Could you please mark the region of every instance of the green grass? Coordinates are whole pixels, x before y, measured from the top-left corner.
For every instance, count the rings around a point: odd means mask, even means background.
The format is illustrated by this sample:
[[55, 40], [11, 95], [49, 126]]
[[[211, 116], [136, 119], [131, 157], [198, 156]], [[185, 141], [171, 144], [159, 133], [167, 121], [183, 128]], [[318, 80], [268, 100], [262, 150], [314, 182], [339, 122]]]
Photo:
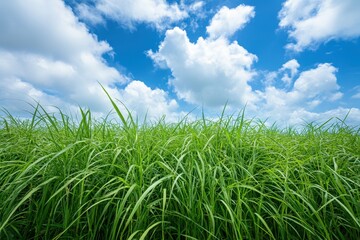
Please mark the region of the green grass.
[[161, 120], [156, 123], [139, 125], [130, 117], [126, 120], [114, 103], [115, 111], [119, 114], [120, 123], [107, 120], [97, 121], [92, 118], [90, 111], [81, 110], [81, 119], [77, 122], [60, 111], [55, 118], [39, 106], [34, 108], [33, 119], [19, 120], [9, 114], [0, 121], [0, 239], [212, 239], [360, 239], [360, 138], [358, 129], [348, 127], [341, 121], [321, 125], [309, 124], [300, 129], [266, 127], [263, 123], [246, 120], [242, 113], [237, 117], [221, 118], [216, 121], [209, 121], [204, 118], [194, 122], [182, 121], [177, 124], [169, 124]]

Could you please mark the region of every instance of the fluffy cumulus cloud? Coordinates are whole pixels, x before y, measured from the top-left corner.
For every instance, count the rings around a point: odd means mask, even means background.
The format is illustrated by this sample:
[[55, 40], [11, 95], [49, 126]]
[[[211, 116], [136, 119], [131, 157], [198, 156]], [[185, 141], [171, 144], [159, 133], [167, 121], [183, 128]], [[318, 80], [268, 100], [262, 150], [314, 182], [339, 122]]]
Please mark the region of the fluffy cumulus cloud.
[[133, 115], [139, 117], [139, 119], [143, 119], [145, 116], [149, 119], [153, 120], [157, 120], [164, 116], [166, 116], [167, 121], [178, 121], [180, 117], [186, 115], [181, 112], [178, 112], [178, 104], [175, 99], [170, 99], [168, 95], [164, 90], [156, 88], [157, 89], [152, 89], [147, 86], [141, 81], [132, 81], [124, 89], [120, 91], [120, 99], [130, 111]]
[[92, 107], [96, 111], [100, 111], [106, 102], [105, 96], [99, 98], [98, 81], [106, 86], [116, 83], [124, 83], [125, 79], [117, 70], [106, 65], [101, 56], [111, 51], [111, 47], [106, 42], [98, 41], [95, 36], [91, 35], [83, 24], [79, 23], [71, 10], [65, 7], [63, 1], [56, 0], [52, 1], [40, 0], [35, 1], [30, 4], [20, 0], [0, 2], [0, 53], [1, 57], [0, 64], [0, 77], [3, 86], [0, 90], [0, 95], [4, 96], [2, 106], [12, 105], [9, 99], [21, 99], [25, 101], [36, 100], [43, 100], [42, 104], [56, 104], [62, 106], [68, 104]]
[[[139, 87], [139, 82], [131, 83], [125, 90], [118, 92], [117, 86], [123, 85], [131, 81], [114, 68], [107, 65], [102, 56], [112, 51], [111, 47], [105, 42], [97, 40], [96, 36], [90, 34], [85, 26], [77, 20], [72, 11], [60, 0], [37, 0], [29, 4], [21, 0], [0, 1], [0, 105], [13, 112], [22, 112], [26, 107], [26, 102], [31, 103], [35, 100], [46, 106], [55, 106], [72, 111], [79, 106], [91, 108], [95, 113], [107, 113], [111, 108], [109, 101], [99, 85], [102, 84], [113, 97], [121, 99], [121, 93], [131, 96], [127, 91], [136, 83], [144, 99], [159, 97], [158, 101], [161, 107], [158, 114], [166, 114], [177, 107], [176, 102], [172, 101], [166, 102], [164, 92], [147, 88], [143, 85]], [[143, 108], [155, 106], [152, 101], [143, 102]]]
[[135, 23], [146, 23], [151, 24], [160, 29], [169, 24], [186, 18], [190, 12], [196, 12], [205, 4], [201, 1], [197, 1], [189, 5], [183, 3], [181, 4], [174, 3], [170, 4], [165, 0], [120, 0], [122, 1], [114, 0], [95, 0], [93, 5], [88, 5], [83, 3], [78, 5], [77, 11], [83, 20], [93, 23], [99, 23], [104, 22], [103, 17], [111, 19], [127, 27], [133, 28]]
[[[234, 30], [217, 28], [218, 32], [210, 34], [208, 38], [199, 37], [196, 42], [190, 42], [186, 32], [177, 27], [166, 32], [165, 37], [156, 52], [148, 51], [148, 55], [161, 68], [168, 68], [173, 73], [168, 82], [174, 90], [178, 97], [192, 104], [205, 106], [207, 108], [218, 110], [227, 103], [231, 112], [241, 109], [246, 103], [248, 115], [264, 119], [268, 118], [270, 122], [276, 121], [280, 124], [300, 124], [304, 121], [323, 121], [331, 117], [340, 117], [350, 109], [339, 108], [319, 113], [319, 109], [332, 104], [337, 100], [341, 99], [343, 95], [337, 82], [336, 72], [339, 70], [330, 63], [320, 63], [313, 68], [300, 71], [300, 64], [295, 58], [284, 63], [278, 70], [269, 73], [264, 81], [264, 88], [256, 90], [252, 88], [255, 77], [261, 74], [251, 67], [257, 59], [255, 55], [249, 52], [235, 41], [231, 43], [228, 38]], [[353, 122], [360, 121], [359, 114], [359, 109], [353, 109], [350, 118]], [[214, 16], [223, 16], [223, 8]], [[214, 23], [214, 19], [220, 19], [220, 17], [214, 17], [207, 29]], [[235, 11], [236, 7], [228, 11]], [[241, 8], [247, 7], [240, 4]], [[231, 16], [227, 21], [231, 22]]]
[[[345, 108], [336, 108], [318, 113], [319, 107], [335, 101], [341, 99], [343, 95], [337, 82], [337, 68], [329, 63], [318, 64], [314, 68], [299, 71], [300, 65], [297, 60], [293, 59], [283, 64], [281, 68], [273, 73], [272, 80], [266, 84], [264, 90], [255, 90], [251, 88], [254, 71], [251, 67], [257, 56], [248, 52], [236, 42], [230, 43], [224, 38], [214, 39], [204, 39], [200, 37], [195, 44], [190, 42], [185, 31], [177, 28], [167, 31], [164, 41], [160, 44], [158, 52], [149, 51], [149, 55], [160, 67], [172, 69], [172, 77], [169, 82], [179, 97], [190, 103], [214, 109], [223, 106], [227, 101], [231, 111], [242, 108], [246, 103], [248, 115], [264, 118], [268, 118], [270, 122], [275, 121], [281, 125], [286, 124], [295, 125], [313, 121], [324, 121], [332, 117], [343, 117], [351, 109]], [[348, 121], [354, 124], [360, 121], [360, 110], [355, 108], [351, 110]], [[285, 88], [279, 87], [285, 83]]]
[[295, 81], [294, 86], [294, 91], [298, 92], [302, 96], [309, 98], [323, 98], [323, 100], [330, 100], [335, 101], [342, 97], [342, 94], [337, 90], [341, 89], [337, 83], [337, 79], [334, 73], [338, 70], [335, 67], [328, 63], [320, 64], [317, 67], [317, 68], [302, 72], [299, 78]]
[[348, 39], [355, 38], [360, 36], [360, 13], [360, 1], [356, 0], [288, 0], [284, 3], [279, 15], [280, 20], [279, 27], [288, 29], [289, 37], [296, 41], [287, 45], [287, 48], [296, 51], [302, 51], [303, 49], [308, 47], [313, 48], [322, 43], [334, 39]]
[[185, 31], [177, 28], [167, 31], [164, 41], [161, 43], [157, 52], [149, 51], [149, 55], [159, 66], [171, 69], [173, 78], [168, 81], [174, 89], [178, 97], [190, 103], [197, 104], [203, 104], [212, 107], [221, 106], [227, 102], [231, 105], [242, 105], [256, 97], [252, 93], [252, 89], [248, 83], [256, 73], [252, 69], [253, 62], [257, 60], [257, 57], [249, 52], [235, 41], [231, 43], [225, 38], [209, 39], [199, 38], [196, 43], [191, 43]]
[[215, 15], [212, 19], [210, 25], [206, 29], [208, 34], [211, 39], [222, 37], [229, 37], [239, 30], [243, 28], [255, 15], [254, 7], [250, 6], [243, 5], [239, 5], [238, 7], [230, 9], [225, 6], [220, 9]]
[[[275, 87], [276, 84], [267, 86], [264, 91], [256, 91], [262, 100], [257, 103], [258, 111], [262, 111], [263, 114], [268, 116], [273, 121], [278, 121], [279, 123], [298, 124], [303, 123], [304, 120], [307, 121], [326, 120], [331, 117], [337, 116], [341, 117], [340, 114], [330, 116], [330, 113], [342, 113], [350, 109], [334, 110], [330, 110], [322, 114], [316, 113], [315, 109], [322, 104], [329, 102], [333, 102], [341, 98], [343, 95], [340, 91], [336, 76], [337, 69], [329, 63], [322, 63], [324, 64], [319, 64], [314, 68], [300, 72], [298, 77], [294, 81], [293, 87], [290, 89], [286, 89]], [[284, 66], [295, 66], [298, 70], [299, 65], [295, 59], [285, 63], [279, 71], [279, 75], [282, 73]]]

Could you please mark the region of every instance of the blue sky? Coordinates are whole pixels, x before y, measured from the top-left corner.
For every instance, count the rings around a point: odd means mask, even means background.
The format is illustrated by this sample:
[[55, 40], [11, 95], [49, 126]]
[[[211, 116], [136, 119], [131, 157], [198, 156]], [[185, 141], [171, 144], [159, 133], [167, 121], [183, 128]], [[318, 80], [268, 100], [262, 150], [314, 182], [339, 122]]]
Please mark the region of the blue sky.
[[350, 111], [347, 122], [352, 125], [360, 125], [360, 0], [275, 0], [271, 1], [255, 0], [202, 1], [198, 0], [93, 0], [13, 0], [0, 2], [0, 105], [16, 116], [23, 116], [29, 108], [28, 103], [40, 102], [50, 112], [60, 108], [66, 112], [75, 113], [79, 107], [90, 108], [95, 116], [103, 117], [111, 110], [111, 106], [99, 84], [100, 82], [113, 97], [123, 102], [133, 114], [141, 118], [147, 114], [149, 119], [156, 120], [165, 115], [169, 121], [176, 121], [195, 108], [189, 117], [196, 118], [203, 109], [209, 118], [216, 117], [227, 103], [227, 114], [237, 113], [246, 105], [247, 117], [255, 117], [282, 125], [290, 125], [313, 121], [323, 121], [333, 117], [342, 118]]

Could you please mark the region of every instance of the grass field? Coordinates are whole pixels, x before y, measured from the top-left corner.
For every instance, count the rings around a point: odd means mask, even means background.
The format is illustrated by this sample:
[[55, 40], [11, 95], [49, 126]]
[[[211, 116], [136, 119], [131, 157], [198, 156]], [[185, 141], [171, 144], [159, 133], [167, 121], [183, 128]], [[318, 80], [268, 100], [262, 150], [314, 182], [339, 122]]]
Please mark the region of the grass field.
[[39, 107], [34, 108], [33, 119], [19, 120], [9, 115], [0, 121], [0, 239], [228, 239], [360, 239], [360, 140], [359, 129], [347, 127], [342, 121], [320, 125], [310, 124], [298, 129], [267, 127], [261, 122], [246, 120], [242, 113], [237, 117], [223, 117], [215, 121], [209, 121], [204, 118], [194, 122], [182, 121], [175, 125], [161, 121], [151, 124], [138, 125], [131, 118], [125, 119], [115, 106], [121, 122], [92, 120], [91, 111], [81, 111], [82, 119], [78, 123], [60, 112], [56, 118]]

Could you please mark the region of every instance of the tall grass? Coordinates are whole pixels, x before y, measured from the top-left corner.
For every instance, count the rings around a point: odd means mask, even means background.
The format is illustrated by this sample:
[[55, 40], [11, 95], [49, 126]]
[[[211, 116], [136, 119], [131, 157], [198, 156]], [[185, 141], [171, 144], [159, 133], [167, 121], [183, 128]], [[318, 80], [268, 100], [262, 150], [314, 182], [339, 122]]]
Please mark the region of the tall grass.
[[31, 120], [18, 120], [9, 114], [0, 121], [0, 239], [216, 239], [360, 239], [360, 141], [359, 130], [347, 126], [340, 121], [330, 125], [309, 124], [300, 130], [266, 127], [263, 123], [246, 120], [242, 112], [238, 117], [221, 118], [214, 122], [204, 118], [194, 122], [181, 121], [177, 124], [165, 123], [162, 119], [158, 123], [139, 125], [131, 118], [125, 118], [114, 103], [115, 110], [121, 119], [120, 124], [110, 120], [94, 121], [90, 111], [82, 110], [79, 123], [59, 111], [57, 118], [36, 106]]

